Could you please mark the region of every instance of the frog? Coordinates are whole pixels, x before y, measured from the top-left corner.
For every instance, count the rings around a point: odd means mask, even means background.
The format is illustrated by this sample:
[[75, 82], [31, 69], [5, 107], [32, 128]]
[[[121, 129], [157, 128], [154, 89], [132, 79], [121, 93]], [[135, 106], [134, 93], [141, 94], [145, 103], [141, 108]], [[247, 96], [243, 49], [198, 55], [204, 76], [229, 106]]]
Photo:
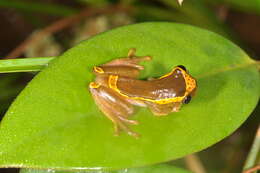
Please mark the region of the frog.
[[129, 135], [139, 139], [140, 134], [131, 130], [130, 125], [137, 125], [140, 123], [136, 120], [130, 119], [130, 116], [134, 114], [136, 106], [144, 107], [148, 107], [153, 114], [159, 117], [168, 115], [173, 112], [178, 112], [183, 104], [188, 104], [195, 95], [197, 88], [197, 83], [195, 78], [191, 76], [185, 66], [181, 65], [175, 66], [171, 71], [160, 77], [154, 78], [149, 78], [146, 80], [139, 80], [140, 71], [144, 70], [144, 66], [140, 65], [141, 62], [153, 60], [151, 56], [136, 56], [136, 48], [130, 48], [126, 57], [119, 58], [98, 66], [94, 66], [92, 71], [95, 76], [94, 81], [89, 83], [89, 90], [96, 104], [106, 117], [111, 120], [114, 125], [114, 132], [117, 137], [121, 131], [125, 131]]

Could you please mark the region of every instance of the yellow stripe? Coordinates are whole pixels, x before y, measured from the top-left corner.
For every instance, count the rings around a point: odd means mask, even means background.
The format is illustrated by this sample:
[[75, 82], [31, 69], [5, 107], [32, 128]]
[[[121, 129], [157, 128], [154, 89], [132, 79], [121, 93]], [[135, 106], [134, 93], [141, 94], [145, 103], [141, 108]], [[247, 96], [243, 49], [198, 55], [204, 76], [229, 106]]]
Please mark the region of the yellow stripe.
[[159, 79], [161, 79], [169, 76], [172, 75], [173, 71], [177, 68], [173, 68], [175, 69], [169, 73], [166, 74], [160, 77]]

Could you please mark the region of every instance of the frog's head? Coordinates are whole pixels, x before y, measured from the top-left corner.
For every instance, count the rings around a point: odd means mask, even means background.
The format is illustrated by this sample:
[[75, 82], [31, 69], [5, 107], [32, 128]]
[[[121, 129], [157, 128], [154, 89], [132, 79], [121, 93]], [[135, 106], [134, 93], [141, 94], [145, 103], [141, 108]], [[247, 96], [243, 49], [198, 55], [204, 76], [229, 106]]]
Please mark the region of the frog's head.
[[185, 66], [181, 65], [180, 65], [175, 68], [179, 70], [180, 70], [182, 74], [185, 81], [186, 87], [185, 96], [182, 101], [184, 104], [188, 104], [194, 95], [195, 95], [197, 87], [197, 83], [195, 79], [195, 78], [192, 77], [189, 73]]

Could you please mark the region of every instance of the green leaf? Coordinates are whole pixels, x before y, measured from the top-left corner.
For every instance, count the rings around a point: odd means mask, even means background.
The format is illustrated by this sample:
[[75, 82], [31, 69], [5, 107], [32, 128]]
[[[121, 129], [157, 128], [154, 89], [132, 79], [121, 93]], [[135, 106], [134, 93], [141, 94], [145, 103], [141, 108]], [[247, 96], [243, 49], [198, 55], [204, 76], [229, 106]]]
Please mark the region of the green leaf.
[[[79, 169], [117, 169], [141, 166], [162, 162], [182, 157], [188, 154], [202, 150], [214, 144], [230, 134], [241, 125], [250, 114], [258, 102], [260, 85], [259, 76], [255, 62], [248, 57], [241, 49], [224, 38], [211, 32], [187, 25], [159, 22], [157, 23], [144, 23], [122, 27], [104, 33], [85, 41], [66, 52], [58, 58], [51, 61], [48, 67], [35, 77], [13, 103], [0, 125], [0, 167], [9, 167]], [[88, 89], [88, 84], [94, 79], [94, 75], [91, 73], [93, 66], [102, 64], [116, 58], [125, 56], [130, 48], [137, 48], [137, 55], [153, 55], [153, 61], [144, 63], [145, 69], [139, 78], [157, 77], [170, 71], [176, 65], [185, 65], [189, 71], [198, 80], [198, 92], [189, 105], [184, 105], [180, 112], [170, 114], [164, 117], [155, 117], [147, 108], [140, 108], [132, 118], [139, 121], [140, 125], [130, 127], [135, 131], [141, 134], [141, 139], [136, 139], [124, 133], [117, 137], [113, 135], [113, 123], [105, 117], [95, 104]]]
[[[157, 164], [159, 165], [154, 165], [146, 167], [134, 168], [120, 170], [114, 171], [98, 171], [98, 173], [192, 173], [188, 171], [180, 168], [178, 168], [168, 164]], [[20, 173], [49, 173], [50, 171], [50, 170], [42, 170], [26, 169], [22, 169], [21, 168]], [[97, 171], [73, 171], [72, 173], [97, 173]], [[65, 171], [59, 171], [51, 170], [51, 172], [52, 173], [69, 173], [71, 172]]]

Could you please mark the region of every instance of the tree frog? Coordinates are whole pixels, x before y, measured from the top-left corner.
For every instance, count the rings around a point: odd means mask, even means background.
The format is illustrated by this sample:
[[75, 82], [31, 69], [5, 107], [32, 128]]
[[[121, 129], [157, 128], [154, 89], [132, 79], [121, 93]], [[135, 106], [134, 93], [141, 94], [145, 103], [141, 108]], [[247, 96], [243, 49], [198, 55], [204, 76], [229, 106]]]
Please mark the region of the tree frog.
[[120, 130], [127, 132], [130, 136], [138, 137], [138, 134], [130, 129], [128, 125], [137, 125], [138, 121], [129, 119], [129, 116], [134, 113], [134, 109], [133, 105], [139, 106], [148, 107], [155, 116], [165, 116], [172, 112], [178, 112], [182, 104], [188, 104], [195, 93], [197, 86], [196, 80], [188, 72], [184, 66], [180, 65], [173, 68], [172, 71], [158, 78], [154, 78], [146, 80], [138, 80], [139, 72], [145, 68], [138, 64], [143, 61], [150, 61], [152, 56], [135, 56], [136, 49], [131, 48], [128, 53], [127, 57], [116, 59], [102, 65], [93, 67], [93, 72], [96, 76], [95, 81], [90, 83], [89, 86], [90, 91], [99, 109], [113, 122], [114, 126], [115, 134], [118, 135]]

